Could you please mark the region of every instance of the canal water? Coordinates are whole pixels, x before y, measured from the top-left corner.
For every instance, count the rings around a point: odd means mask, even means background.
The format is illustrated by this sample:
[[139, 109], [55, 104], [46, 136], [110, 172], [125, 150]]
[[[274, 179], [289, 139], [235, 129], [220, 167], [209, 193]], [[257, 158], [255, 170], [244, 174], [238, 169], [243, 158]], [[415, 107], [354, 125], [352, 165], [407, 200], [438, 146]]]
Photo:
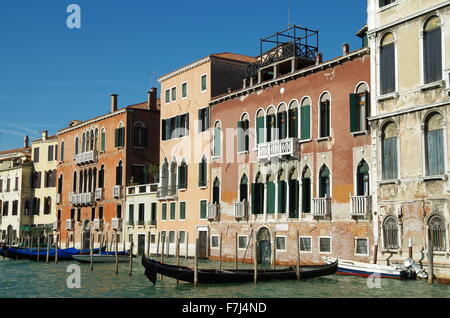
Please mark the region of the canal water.
[[[192, 284], [186, 283], [177, 284], [175, 280], [165, 277], [154, 286], [150, 283], [144, 275], [144, 270], [138, 258], [134, 261], [132, 277], [128, 276], [129, 268], [129, 263], [119, 263], [119, 274], [115, 275], [115, 264], [94, 264], [94, 271], [91, 272], [89, 264], [79, 264], [74, 261], [45, 264], [28, 261], [0, 259], [0, 297], [27, 298], [36, 297], [40, 298], [53, 297], [77, 298], [81, 297], [90, 298], [122, 297], [133, 298], [263, 298], [271, 297], [278, 298], [317, 298], [321, 297], [344, 298], [366, 298], [391, 297], [450, 298], [450, 286], [439, 284], [430, 285], [425, 281], [401, 281], [390, 279], [382, 279], [369, 283], [366, 278], [334, 275], [301, 281], [277, 281], [242, 284], [210, 285], [201, 285], [196, 288]], [[70, 264], [76, 264], [80, 266], [81, 288], [67, 288], [67, 279], [71, 273], [65, 272]], [[217, 266], [217, 262], [207, 261], [199, 261], [199, 268], [209, 268]], [[182, 265], [193, 266], [193, 260], [183, 260]], [[234, 263], [224, 263], [223, 268], [233, 268]], [[251, 268], [251, 265], [239, 265], [243, 268]]]

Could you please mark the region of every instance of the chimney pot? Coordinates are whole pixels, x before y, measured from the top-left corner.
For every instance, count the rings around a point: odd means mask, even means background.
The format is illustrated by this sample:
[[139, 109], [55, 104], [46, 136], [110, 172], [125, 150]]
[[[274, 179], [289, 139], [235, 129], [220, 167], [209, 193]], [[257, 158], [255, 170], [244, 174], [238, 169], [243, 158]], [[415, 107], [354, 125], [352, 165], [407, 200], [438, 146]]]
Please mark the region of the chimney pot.
[[25, 136], [24, 139], [24, 148], [28, 148], [29, 146], [29, 136]]
[[244, 90], [247, 86], [247, 79], [243, 79], [243, 88]]
[[157, 108], [157, 88], [153, 87], [152, 87], [148, 93], [148, 99], [147, 104], [148, 108], [152, 110], [156, 110]]
[[230, 93], [231, 93], [232, 89], [231, 88], [227, 88], [227, 92]]
[[318, 65], [322, 63], [323, 61], [323, 55], [322, 53], [318, 53], [316, 56], [316, 65]]
[[348, 55], [350, 50], [349, 45], [348, 43], [344, 43], [342, 47], [343, 49], [343, 56]]
[[112, 94], [111, 97], [111, 112], [113, 112], [117, 111], [118, 99], [118, 94]]

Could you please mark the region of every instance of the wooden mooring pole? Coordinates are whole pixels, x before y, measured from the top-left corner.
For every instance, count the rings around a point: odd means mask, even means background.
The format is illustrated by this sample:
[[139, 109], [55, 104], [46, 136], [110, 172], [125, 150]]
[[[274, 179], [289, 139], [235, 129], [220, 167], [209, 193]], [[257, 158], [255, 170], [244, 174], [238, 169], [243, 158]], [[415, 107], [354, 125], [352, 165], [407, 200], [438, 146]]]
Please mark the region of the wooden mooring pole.
[[428, 237], [428, 251], [427, 255], [428, 261], [428, 282], [431, 284], [433, 284], [434, 278], [434, 272], [433, 245], [431, 237]]
[[150, 250], [151, 238], [151, 232], [149, 232], [148, 235], [147, 251], [147, 254], [146, 252], [147, 257], [150, 257], [150, 253], [151, 249]]
[[92, 232], [90, 232], [90, 270], [93, 271], [93, 243], [94, 245], [93, 239], [94, 241], [94, 236]]
[[134, 245], [133, 241], [131, 241], [130, 246], [130, 258], [129, 267], [130, 265], [129, 270], [129, 276], [132, 276], [133, 266], [133, 249]]
[[236, 232], [235, 237], [235, 268], [237, 271], [238, 267], [238, 235]]
[[156, 253], [156, 257], [160, 256], [159, 255], [159, 251], [161, 238], [161, 232], [159, 232], [158, 235], [157, 244]]
[[50, 263], [49, 262], [49, 258], [50, 246], [50, 236], [51, 235], [47, 234], [47, 247], [46, 260], [46, 264]]
[[54, 234], [56, 235], [55, 246], [55, 262], [57, 265], [58, 261], [58, 247], [59, 235], [58, 233]]
[[253, 258], [254, 272], [254, 281], [255, 285], [257, 283], [258, 275], [258, 269], [257, 252], [257, 244], [256, 235], [255, 233], [254, 242]]
[[[176, 262], [177, 266], [180, 266], [180, 232], [178, 232], [177, 235], [177, 239], [176, 256]], [[178, 285], [179, 281], [177, 278], [177, 283]]]
[[185, 254], [185, 258], [187, 261], [188, 257], [188, 252], [189, 246], [188, 242], [189, 234], [188, 232], [184, 232], [186, 233], [185, 236], [186, 234], [185, 241], [185, 249], [186, 249]]
[[276, 255], [277, 251], [276, 246], [276, 233], [274, 230], [273, 236], [272, 253], [272, 258], [273, 256], [272, 263], [272, 269], [275, 269], [276, 267]]
[[222, 270], [222, 245], [223, 247], [222, 242], [222, 233], [220, 233], [219, 242], [219, 270]]
[[297, 243], [297, 263], [296, 270], [297, 280], [299, 280], [301, 279], [300, 275], [300, 248], [299, 235], [299, 231], [297, 231], [296, 239]]
[[117, 230], [115, 230], [115, 272], [117, 276], [118, 274], [118, 266], [119, 268], [118, 263], [118, 237]]
[[[165, 242], [166, 236], [161, 234], [162, 243], [161, 252], [161, 263], [165, 262], [164, 261], [164, 254]], [[160, 280], [163, 280], [163, 276], [162, 273], [160, 276]]]
[[198, 285], [198, 254], [199, 244], [199, 240], [197, 237], [195, 247], [195, 256], [194, 279], [194, 286], [197, 287]]
[[408, 245], [408, 253], [409, 251], [408, 255], [410, 259], [413, 259], [413, 249], [412, 238], [409, 238]]
[[39, 262], [40, 256], [40, 235], [38, 235], [37, 242], [37, 246], [38, 244], [37, 249], [37, 262]]

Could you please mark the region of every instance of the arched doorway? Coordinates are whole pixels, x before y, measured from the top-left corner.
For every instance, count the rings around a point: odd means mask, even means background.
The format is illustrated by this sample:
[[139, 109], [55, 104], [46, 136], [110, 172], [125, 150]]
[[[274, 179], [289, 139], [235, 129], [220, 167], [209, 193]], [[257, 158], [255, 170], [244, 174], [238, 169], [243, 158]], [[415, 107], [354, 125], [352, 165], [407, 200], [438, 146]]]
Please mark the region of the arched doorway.
[[266, 265], [271, 263], [271, 238], [269, 229], [265, 227], [263, 227], [258, 230], [257, 237], [257, 260], [259, 264]]

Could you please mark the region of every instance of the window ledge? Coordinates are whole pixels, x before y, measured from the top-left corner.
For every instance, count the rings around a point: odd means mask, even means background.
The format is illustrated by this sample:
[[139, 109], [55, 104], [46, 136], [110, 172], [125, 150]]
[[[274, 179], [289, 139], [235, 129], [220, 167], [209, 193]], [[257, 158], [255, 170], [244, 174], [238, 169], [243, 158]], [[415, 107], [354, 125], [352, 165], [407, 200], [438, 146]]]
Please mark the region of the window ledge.
[[212, 160], [216, 160], [220, 159], [220, 156], [212, 156], [211, 158]]
[[378, 182], [379, 185], [396, 184], [400, 184], [400, 179], [393, 179], [391, 180], [383, 180]]
[[208, 186], [206, 185], [202, 186], [199, 186], [199, 189], [203, 190], [208, 188]]
[[424, 182], [429, 181], [434, 181], [439, 180], [446, 181], [448, 180], [448, 176], [446, 175], [437, 175], [433, 176], [427, 176], [423, 177], [423, 180]]
[[303, 144], [303, 143], [307, 143], [312, 141], [311, 137], [310, 139], [300, 140], [298, 140], [298, 143]]
[[245, 150], [247, 151], [238, 151], [238, 154], [241, 155], [245, 155], [249, 153], [249, 151]]
[[384, 253], [390, 253], [397, 254], [401, 252], [400, 248], [398, 249], [381, 249], [381, 252]]
[[331, 139], [331, 137], [329, 136], [325, 137], [321, 137], [316, 139], [317, 142], [326, 141], [330, 141]]
[[395, 93], [390, 93], [378, 96], [377, 99], [378, 102], [380, 102], [392, 99], [397, 99], [399, 96], [398, 92], [393, 92]]
[[367, 130], [365, 130], [361, 131], [352, 132], [350, 133], [354, 136], [363, 135], [368, 135], [371, 133]]
[[187, 188], [178, 188], [178, 191], [183, 192], [187, 191]]
[[420, 89], [422, 91], [434, 89], [443, 87], [444, 89], [445, 85], [445, 81], [441, 80], [438, 81], [426, 84], [421, 85], [417, 88]]

